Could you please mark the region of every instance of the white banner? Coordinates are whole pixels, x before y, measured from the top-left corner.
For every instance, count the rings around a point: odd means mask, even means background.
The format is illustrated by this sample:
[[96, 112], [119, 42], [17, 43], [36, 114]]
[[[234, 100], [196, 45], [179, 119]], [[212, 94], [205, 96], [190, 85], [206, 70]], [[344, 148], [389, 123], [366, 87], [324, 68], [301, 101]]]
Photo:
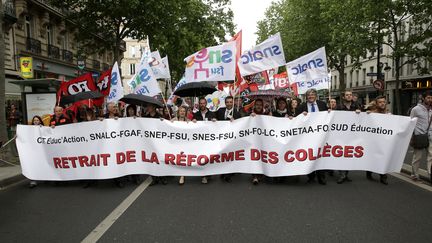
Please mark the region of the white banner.
[[396, 172], [400, 171], [416, 121], [408, 117], [392, 115], [334, 111], [330, 112], [309, 113], [307, 116], [301, 115], [293, 119], [264, 116], [246, 117], [231, 122], [227, 121], [187, 123], [145, 118], [123, 118], [116, 120], [110, 119], [59, 126], [54, 128], [34, 126], [18, 125], [17, 143], [23, 175], [33, 180], [59, 180], [102, 179], [118, 177], [130, 174], [173, 175], [198, 176], [229, 173], [248, 173], [275, 176], [304, 175], [316, 170], [330, 169], [335, 170], [359, 170], [380, 173]]
[[329, 88], [331, 84], [331, 78], [329, 75], [328, 77], [321, 79], [313, 79], [315, 80], [297, 82], [295, 83], [297, 86], [298, 94], [305, 94], [307, 90], [313, 88], [317, 90], [328, 89], [330, 89]]
[[198, 52], [184, 59], [186, 63], [185, 75], [187, 82], [208, 81], [229, 81], [235, 79], [235, 68], [236, 42], [229, 42], [222, 45], [205, 48]]
[[315, 51], [301, 57], [297, 59], [286, 64], [286, 68], [288, 73], [288, 76], [290, 83], [302, 82], [306, 82], [314, 80], [319, 80], [327, 78], [328, 72], [327, 67], [325, 47], [322, 47]]
[[170, 71], [169, 66], [168, 56], [165, 56], [165, 57], [161, 59], [164, 66], [165, 71], [164, 72], [164, 76], [163, 78], [167, 79], [171, 79]]
[[140, 94], [150, 96], [155, 96], [160, 93], [161, 93], [160, 87], [152, 70], [152, 69], [147, 61], [143, 61], [145, 62], [140, 62], [139, 69], [138, 67], [138, 72], [134, 75], [128, 83], [130, 87], [131, 91], [131, 93]]
[[118, 64], [116, 61], [111, 72], [111, 79], [110, 90], [109, 94], [107, 98], [107, 102], [115, 102], [122, 98], [124, 94], [121, 78], [120, 72], [119, 71]]
[[249, 75], [281, 66], [285, 65], [286, 63], [281, 40], [279, 32], [269, 38], [263, 42], [259, 44], [252, 49], [243, 53], [238, 63], [238, 65], [241, 75], [244, 76]]
[[166, 65], [163, 61], [159, 53], [159, 51], [155, 51], [151, 53], [151, 58], [149, 59], [149, 63], [150, 67], [151, 67], [156, 79], [163, 79], [170, 78], [169, 71], [166, 67]]

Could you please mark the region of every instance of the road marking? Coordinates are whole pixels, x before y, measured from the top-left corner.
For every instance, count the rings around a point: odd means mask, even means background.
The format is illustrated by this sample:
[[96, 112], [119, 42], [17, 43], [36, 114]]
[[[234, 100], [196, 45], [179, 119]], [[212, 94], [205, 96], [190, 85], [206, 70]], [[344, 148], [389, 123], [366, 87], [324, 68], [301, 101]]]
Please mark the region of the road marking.
[[85, 238], [80, 242], [86, 243], [90, 243], [97, 242], [103, 235], [120, 217], [132, 204], [143, 192], [149, 185], [152, 180], [150, 175], [143, 183], [139, 186], [118, 206]]
[[426, 184], [425, 185], [423, 180], [422, 183], [416, 182], [415, 182], [410, 178], [401, 174], [397, 173], [391, 173], [391, 175], [402, 180], [411, 184], [422, 188], [431, 192], [432, 192], [432, 187]]

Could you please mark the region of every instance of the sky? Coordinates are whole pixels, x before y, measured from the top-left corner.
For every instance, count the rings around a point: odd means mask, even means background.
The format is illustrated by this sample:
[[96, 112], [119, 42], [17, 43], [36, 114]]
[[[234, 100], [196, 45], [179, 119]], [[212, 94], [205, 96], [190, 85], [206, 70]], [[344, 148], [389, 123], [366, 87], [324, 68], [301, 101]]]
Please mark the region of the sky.
[[234, 14], [234, 22], [236, 26], [236, 33], [242, 29], [242, 37], [243, 41], [242, 46], [243, 51], [255, 46], [257, 37], [255, 33], [257, 30], [257, 21], [264, 19], [264, 15], [266, 8], [268, 8], [274, 0], [231, 0], [231, 4], [232, 10]]

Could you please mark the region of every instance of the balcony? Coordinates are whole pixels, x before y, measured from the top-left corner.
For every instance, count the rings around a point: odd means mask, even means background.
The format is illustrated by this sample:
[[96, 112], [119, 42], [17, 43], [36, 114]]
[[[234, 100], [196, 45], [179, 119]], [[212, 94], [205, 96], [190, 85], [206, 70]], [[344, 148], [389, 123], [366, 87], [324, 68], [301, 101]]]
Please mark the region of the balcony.
[[38, 40], [31, 38], [27, 38], [26, 43], [26, 50], [36, 54], [41, 54], [41, 42]]
[[66, 62], [71, 63], [73, 62], [73, 53], [70, 51], [62, 49], [62, 60]]
[[93, 68], [99, 70], [100, 70], [100, 68], [101, 66], [99, 61], [95, 60], [93, 60]]
[[12, 25], [16, 23], [17, 21], [17, 19], [14, 6], [13, 1], [9, 0], [5, 0], [3, 4], [4, 19], [5, 29], [8, 30], [12, 27]]
[[60, 49], [58, 47], [48, 44], [48, 57], [51, 58], [60, 59]]

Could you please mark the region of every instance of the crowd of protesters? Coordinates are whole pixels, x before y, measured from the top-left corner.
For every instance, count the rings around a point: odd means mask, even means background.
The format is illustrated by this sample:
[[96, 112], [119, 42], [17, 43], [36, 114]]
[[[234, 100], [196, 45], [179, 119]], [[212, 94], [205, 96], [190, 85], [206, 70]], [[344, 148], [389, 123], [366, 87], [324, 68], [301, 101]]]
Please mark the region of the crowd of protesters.
[[[310, 89], [306, 93], [304, 102], [296, 98], [289, 99], [281, 97], [276, 97], [273, 105], [268, 105], [260, 98], [255, 99], [251, 111], [243, 110], [241, 98], [229, 96], [225, 98], [225, 106], [213, 112], [207, 108], [207, 100], [199, 97], [198, 106], [195, 111], [190, 102], [179, 99], [173, 107], [167, 106], [158, 109], [155, 105], [150, 104], [145, 107], [130, 105], [121, 108], [115, 103], [108, 103], [105, 114], [86, 105], [79, 106], [75, 113], [70, 111], [66, 112], [62, 107], [56, 106], [49, 124], [53, 127], [73, 123], [107, 119], [117, 119], [121, 117], [142, 117], [186, 122], [207, 121], [232, 121], [247, 116], [255, 117], [263, 115], [290, 119], [300, 115], [305, 115], [309, 113], [335, 110], [358, 113], [363, 112], [388, 114], [386, 96], [379, 96], [365, 107], [356, 101], [352, 91], [347, 89], [342, 95], [339, 104], [333, 97], [326, 102], [319, 100], [316, 89]], [[432, 94], [427, 93], [425, 101], [411, 110], [411, 117], [418, 117], [419, 121], [416, 128], [417, 133], [430, 129], [431, 112]], [[351, 181], [348, 171], [341, 171], [319, 170], [308, 174], [308, 183], [314, 183], [316, 178], [319, 184], [326, 185], [326, 175], [337, 176], [336, 181], [340, 184]], [[418, 171], [422, 150], [415, 149], [412, 165], [412, 180], [419, 180]], [[141, 175], [132, 175], [113, 180], [117, 186], [123, 187], [126, 182], [130, 181], [138, 184], [142, 182]], [[269, 178], [258, 174], [252, 174], [251, 181], [255, 186], [263, 181], [282, 182], [286, 177]], [[160, 177], [152, 176], [151, 185], [168, 183], [167, 177]], [[226, 182], [231, 182], [235, 174], [224, 174], [219, 177]], [[428, 163], [429, 175], [432, 159], [432, 144], [428, 149]], [[41, 117], [35, 116], [32, 120], [32, 125], [43, 125]], [[379, 175], [381, 184], [388, 185], [387, 175]], [[207, 184], [211, 176], [202, 176], [201, 180], [202, 184]], [[178, 185], [184, 185], [185, 177], [181, 176], [178, 181]], [[366, 179], [374, 180], [371, 172], [366, 172]], [[85, 181], [84, 187], [88, 187], [94, 184], [94, 181]], [[30, 187], [36, 186], [36, 182], [32, 181]]]

